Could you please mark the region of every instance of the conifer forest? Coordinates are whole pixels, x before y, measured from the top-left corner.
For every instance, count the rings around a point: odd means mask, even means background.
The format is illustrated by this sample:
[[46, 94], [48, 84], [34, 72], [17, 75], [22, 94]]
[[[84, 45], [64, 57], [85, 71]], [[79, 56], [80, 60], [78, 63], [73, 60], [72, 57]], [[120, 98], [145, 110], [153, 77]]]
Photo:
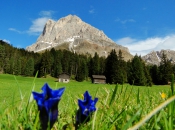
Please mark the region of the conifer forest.
[[142, 60], [141, 56], [135, 55], [132, 60], [126, 61], [123, 59], [122, 52], [113, 50], [110, 53], [107, 57], [101, 57], [94, 51], [94, 56], [88, 55], [78, 54], [65, 50], [55, 50], [53, 47], [51, 50], [47, 50], [40, 53], [29, 52], [24, 49], [16, 48], [9, 44], [4, 42], [5, 41], [0, 41], [0, 71], [1, 73], [17, 75], [28, 76], [34, 76], [38, 70], [38, 77], [45, 77], [46, 75], [50, 75], [57, 78], [60, 73], [66, 73], [70, 75], [72, 80], [76, 80], [80, 82], [86, 80], [90, 80], [92, 75], [106, 75], [106, 82], [110, 84], [121, 84], [128, 83], [133, 85], [144, 86], [152, 86], [152, 84], [159, 85], [163, 85], [168, 84], [171, 79], [171, 74], [175, 74], [175, 65], [170, 62], [167, 58], [165, 54], [163, 54], [161, 60], [160, 65], [151, 65], [147, 64]]

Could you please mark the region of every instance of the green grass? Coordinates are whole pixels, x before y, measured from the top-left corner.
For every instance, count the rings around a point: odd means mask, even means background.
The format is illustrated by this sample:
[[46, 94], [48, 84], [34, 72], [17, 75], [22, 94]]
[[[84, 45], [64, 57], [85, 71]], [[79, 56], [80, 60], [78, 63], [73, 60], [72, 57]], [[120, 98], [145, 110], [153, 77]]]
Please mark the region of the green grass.
[[[28, 99], [31, 94], [31, 89], [34, 85], [34, 91], [41, 92], [40, 88], [47, 82], [52, 89], [56, 89], [58, 88], [65, 87], [66, 89], [59, 104], [59, 117], [58, 122], [54, 125], [53, 129], [61, 129], [67, 125], [67, 129], [74, 129], [75, 117], [76, 111], [78, 108], [77, 99], [83, 99], [83, 94], [87, 89], [93, 98], [98, 96], [99, 100], [97, 103], [97, 111], [94, 113], [93, 118], [89, 123], [79, 129], [92, 129], [96, 130], [101, 129], [127, 129], [137, 123], [160, 104], [167, 100], [161, 98], [160, 93], [163, 92], [167, 95], [167, 98], [171, 96], [170, 92], [171, 88], [170, 85], [164, 86], [155, 86], [151, 87], [139, 86], [132, 86], [127, 84], [123, 85], [96, 84], [92, 84], [90, 81], [78, 82], [72, 80], [68, 83], [63, 83], [55, 82], [57, 79], [51, 77], [43, 78], [39, 78], [16, 76], [4, 74], [0, 74], [0, 129], [38, 129], [37, 108], [34, 100], [27, 106]], [[139, 129], [171, 129], [175, 128], [172, 123], [175, 119], [173, 109], [174, 111], [174, 105], [172, 102], [168, 107], [164, 108], [145, 123]]]

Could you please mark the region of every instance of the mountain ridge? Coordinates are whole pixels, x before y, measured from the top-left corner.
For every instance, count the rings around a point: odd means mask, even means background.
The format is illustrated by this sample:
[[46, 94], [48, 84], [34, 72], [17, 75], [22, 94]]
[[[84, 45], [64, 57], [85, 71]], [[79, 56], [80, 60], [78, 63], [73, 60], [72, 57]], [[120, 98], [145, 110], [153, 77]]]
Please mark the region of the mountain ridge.
[[161, 61], [162, 56], [163, 52], [167, 57], [167, 59], [171, 61], [171, 63], [173, 63], [174, 65], [175, 61], [175, 51], [173, 50], [168, 49], [166, 50], [163, 49], [159, 51], [152, 51], [144, 56], [142, 56], [142, 59], [148, 64], [159, 65]]
[[127, 47], [123, 47], [123, 46], [117, 44], [105, 35], [103, 31], [98, 29], [83, 21], [77, 16], [75, 15], [68, 15], [68, 16], [61, 18], [57, 21], [56, 21], [49, 19], [46, 23], [42, 33], [41, 34], [38, 38], [36, 42], [30, 46], [29, 46], [25, 49], [29, 51], [39, 52], [45, 50], [45, 49], [58, 48], [66, 49], [73, 52], [80, 53], [88, 53], [92, 55], [96, 52], [101, 56], [107, 56], [113, 48], [117, 51], [120, 49], [122, 51], [124, 59], [127, 60], [131, 59], [133, 57], [130, 53]]

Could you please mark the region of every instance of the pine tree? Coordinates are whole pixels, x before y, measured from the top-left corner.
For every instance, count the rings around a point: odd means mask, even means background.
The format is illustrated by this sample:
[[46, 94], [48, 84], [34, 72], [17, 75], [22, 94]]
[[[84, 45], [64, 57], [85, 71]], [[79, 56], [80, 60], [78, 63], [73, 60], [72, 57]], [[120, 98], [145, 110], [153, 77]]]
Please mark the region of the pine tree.
[[63, 73], [62, 72], [61, 58], [60, 52], [61, 53], [60, 51], [56, 51], [54, 54], [54, 61], [52, 69], [53, 69], [52, 72], [52, 76], [57, 78], [59, 74]]
[[80, 59], [79, 64], [78, 70], [77, 71], [76, 80], [80, 82], [84, 80], [86, 76], [86, 70], [87, 66], [86, 68], [86, 63], [84, 59]]
[[117, 83], [122, 84], [126, 82], [127, 82], [127, 78], [126, 67], [126, 63], [123, 59], [122, 55], [122, 51], [120, 50], [119, 49], [118, 58], [117, 67], [116, 74], [117, 78], [116, 79]]
[[[20, 69], [22, 68], [19, 68], [18, 61], [20, 56], [19, 55], [17, 50], [15, 50], [14, 54], [11, 58], [11, 74], [18, 75], [19, 72], [17, 71], [22, 71]], [[20, 67], [21, 67], [21, 66], [20, 65]]]
[[18, 75], [19, 67], [18, 69], [18, 64], [16, 58], [14, 58], [13, 63], [13, 73], [14, 75]]
[[159, 83], [159, 73], [158, 66], [156, 65], [154, 65], [150, 67], [150, 73], [153, 84], [158, 85]]
[[100, 67], [99, 60], [99, 55], [97, 53], [96, 51], [92, 61], [93, 62], [92, 69], [93, 67], [92, 72], [93, 76], [94, 74], [97, 75], [99, 74]]
[[68, 73], [69, 73], [69, 66], [71, 54], [66, 50], [64, 50], [63, 53], [62, 62], [61, 60], [62, 68], [63, 72]]
[[15, 65], [14, 66], [14, 75], [21, 75], [21, 58], [19, 58], [15, 61], [14, 62]]
[[173, 74], [172, 68], [172, 64], [171, 64], [170, 60], [168, 60], [166, 55], [163, 53], [165, 52], [163, 52], [159, 68], [159, 84], [164, 85], [168, 84], [169, 81], [171, 81], [171, 74]]
[[106, 60], [105, 70], [106, 82], [111, 84], [116, 83], [117, 83], [116, 76], [117, 78], [116, 70], [117, 72], [117, 66], [118, 58], [115, 50], [112, 50], [110, 54], [106, 59]]
[[47, 74], [51, 74], [51, 68], [53, 63], [51, 62], [53, 61], [52, 58], [52, 57], [49, 51], [47, 49], [43, 54], [42, 52], [40, 67], [40, 71], [39, 75], [42, 76], [46, 77]]
[[129, 84], [132, 84], [140, 86], [140, 85], [142, 86], [146, 84], [146, 79], [143, 66], [141, 59], [139, 56], [135, 55], [131, 62], [129, 70], [128, 79]]
[[99, 67], [100, 65], [99, 73], [100, 75], [104, 75], [105, 69], [105, 58], [104, 57], [100, 57], [99, 60]]
[[88, 66], [89, 70], [89, 76], [91, 77], [93, 75], [99, 75], [100, 73], [100, 58], [98, 54], [97, 53], [96, 51], [95, 54], [93, 58], [91, 56], [90, 58]]
[[33, 76], [34, 70], [34, 62], [33, 58], [29, 58], [27, 61], [25, 69], [25, 76]]
[[73, 78], [74, 80], [77, 75], [79, 66], [79, 58], [78, 54], [75, 54], [75, 58], [74, 56], [75, 60], [74, 69], [74, 74]]
[[4, 73], [10, 73], [10, 60], [7, 56], [4, 60]]
[[89, 57], [88, 68], [89, 72], [89, 76], [90, 78], [93, 74], [93, 60], [91, 56]]
[[143, 62], [144, 71], [146, 80], [145, 84], [146, 86], [150, 86], [151, 88], [152, 84], [152, 79], [150, 73], [149, 69], [150, 70], [149, 66], [148, 65], [147, 67]]
[[4, 71], [4, 67], [5, 55], [5, 47], [2, 45], [0, 45], [0, 71], [4, 72], [2, 71]]
[[21, 75], [25, 75], [26, 74], [25, 70], [26, 72], [26, 64], [28, 60], [27, 57], [24, 56], [20, 58], [21, 60]]

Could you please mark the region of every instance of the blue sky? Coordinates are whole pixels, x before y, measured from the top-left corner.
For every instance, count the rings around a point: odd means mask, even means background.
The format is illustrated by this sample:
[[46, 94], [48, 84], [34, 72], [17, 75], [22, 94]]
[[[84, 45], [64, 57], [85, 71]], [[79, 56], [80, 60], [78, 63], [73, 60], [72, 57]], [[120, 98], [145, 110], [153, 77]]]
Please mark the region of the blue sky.
[[97, 28], [101, 30], [110, 38], [118, 44], [128, 47], [130, 52], [134, 55], [136, 54], [143, 55], [153, 50], [168, 49], [175, 50], [175, 0], [111, 0], [69, 0], [14, 0], [1, 0], [0, 9], [0, 39], [8, 42], [15, 47], [24, 48], [36, 42], [36, 41], [43, 29], [44, 25], [48, 19], [52, 19], [56, 21], [70, 14], [75, 15], [81, 18], [84, 22], [88, 23]]

